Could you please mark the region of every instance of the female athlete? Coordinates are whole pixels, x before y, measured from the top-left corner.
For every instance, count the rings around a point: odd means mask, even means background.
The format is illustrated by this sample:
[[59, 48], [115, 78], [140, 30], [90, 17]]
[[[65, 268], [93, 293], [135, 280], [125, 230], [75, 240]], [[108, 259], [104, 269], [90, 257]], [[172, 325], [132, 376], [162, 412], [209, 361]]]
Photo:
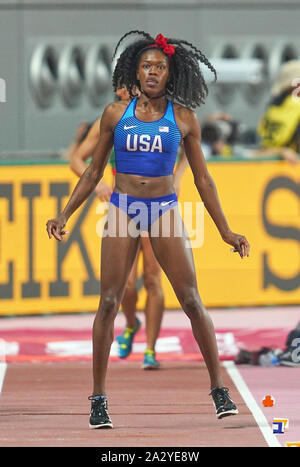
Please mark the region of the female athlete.
[[[193, 259], [192, 249], [187, 247], [189, 240], [184, 228], [178, 230], [182, 223], [173, 186], [173, 170], [179, 145], [183, 141], [185, 152], [194, 177], [194, 183], [205, 206], [216, 226], [223, 241], [230, 245], [243, 258], [249, 255], [249, 244], [245, 236], [235, 233], [231, 230], [221, 207], [214, 182], [208, 171], [201, 147], [201, 133], [199, 121], [193, 109], [204, 103], [208, 90], [199, 66], [199, 62], [207, 66], [216, 75], [214, 68], [200, 50], [185, 40], [169, 39], [160, 34], [155, 38], [143, 31], [130, 31], [121, 38], [116, 49], [124, 39], [132, 38], [118, 59], [113, 76], [113, 83], [115, 90], [121, 80], [133, 98], [132, 90], [137, 85], [141, 95], [132, 99], [128, 105], [125, 101], [113, 102], [106, 107], [102, 115], [99, 141], [93, 155], [92, 161], [81, 177], [63, 211], [58, 217], [47, 222], [47, 234], [61, 242], [67, 220], [90, 195], [101, 178], [114, 145], [116, 164], [116, 175], [114, 191], [111, 196], [106, 234], [102, 237], [101, 256], [101, 286], [99, 307], [93, 323], [93, 392], [91, 398], [90, 428], [112, 428], [113, 424], [109, 416], [105, 384], [109, 355], [114, 336], [114, 322], [123, 296], [125, 285], [135, 259], [143, 232], [148, 231], [154, 254], [169, 280], [182, 308], [190, 320], [193, 334], [205, 361], [210, 379], [210, 387], [217, 418], [237, 414], [238, 410], [223, 383], [213, 323], [200, 298]], [[170, 234], [165, 234], [166, 225]]]

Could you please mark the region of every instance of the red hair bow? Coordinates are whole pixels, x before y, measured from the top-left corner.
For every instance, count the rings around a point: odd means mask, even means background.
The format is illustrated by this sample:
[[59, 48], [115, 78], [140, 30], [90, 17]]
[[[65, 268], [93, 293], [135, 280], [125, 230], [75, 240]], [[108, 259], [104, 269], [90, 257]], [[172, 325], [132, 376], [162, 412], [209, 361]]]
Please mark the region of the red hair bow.
[[159, 47], [170, 59], [172, 56], [175, 52], [175, 47], [169, 44], [167, 44], [168, 39], [161, 34], [158, 34], [155, 39], [155, 44], [154, 44], [149, 47], [154, 47], [152, 46]]

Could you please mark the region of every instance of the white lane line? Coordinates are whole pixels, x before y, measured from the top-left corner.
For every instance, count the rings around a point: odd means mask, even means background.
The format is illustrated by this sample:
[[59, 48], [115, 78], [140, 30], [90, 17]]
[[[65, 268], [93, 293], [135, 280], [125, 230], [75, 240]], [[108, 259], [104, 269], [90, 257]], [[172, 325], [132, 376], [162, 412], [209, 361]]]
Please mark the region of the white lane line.
[[2, 339], [0, 339], [0, 396], [1, 394], [3, 385], [7, 367], [7, 363], [5, 362], [6, 356], [6, 342]]
[[3, 362], [0, 362], [0, 395], [2, 391], [2, 388], [4, 380], [7, 367], [7, 364]]
[[233, 361], [224, 361], [223, 365], [228, 373], [252, 414], [255, 419], [257, 424], [261, 431], [269, 447], [282, 447], [282, 446], [274, 434], [265, 416], [252, 395], [248, 387], [238, 369]]

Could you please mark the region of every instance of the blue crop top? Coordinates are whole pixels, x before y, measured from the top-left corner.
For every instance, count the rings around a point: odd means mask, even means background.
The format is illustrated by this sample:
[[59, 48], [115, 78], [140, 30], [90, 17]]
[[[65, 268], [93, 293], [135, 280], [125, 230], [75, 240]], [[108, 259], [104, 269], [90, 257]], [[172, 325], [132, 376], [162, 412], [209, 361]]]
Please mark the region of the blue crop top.
[[175, 120], [172, 101], [168, 101], [165, 113], [161, 119], [151, 122], [144, 122], [135, 117], [135, 111], [137, 98], [134, 98], [129, 104], [115, 128], [114, 135], [114, 146], [115, 152], [116, 172], [152, 177], [171, 175], [173, 172], [179, 145], [181, 140], [181, 134]]

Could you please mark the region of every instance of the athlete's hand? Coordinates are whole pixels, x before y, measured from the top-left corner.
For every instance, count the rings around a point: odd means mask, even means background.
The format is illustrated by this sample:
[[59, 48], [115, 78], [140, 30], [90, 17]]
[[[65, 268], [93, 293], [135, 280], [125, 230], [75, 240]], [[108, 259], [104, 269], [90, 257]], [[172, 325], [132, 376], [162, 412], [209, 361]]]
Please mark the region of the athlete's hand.
[[239, 253], [241, 258], [243, 258], [247, 255], [249, 258], [250, 246], [245, 236], [238, 234], [234, 233], [230, 231], [230, 232], [226, 234], [223, 238], [224, 241], [234, 247], [234, 248], [230, 250], [233, 252], [237, 252]]
[[66, 220], [64, 216], [60, 216], [56, 218], [48, 220], [46, 224], [46, 229], [50, 240], [52, 238], [52, 234], [58, 241], [62, 241], [64, 235], [70, 232], [63, 230], [65, 226], [66, 222]]
[[113, 190], [112, 189], [112, 188], [102, 181], [100, 181], [95, 188], [95, 192], [101, 201], [109, 201]]

